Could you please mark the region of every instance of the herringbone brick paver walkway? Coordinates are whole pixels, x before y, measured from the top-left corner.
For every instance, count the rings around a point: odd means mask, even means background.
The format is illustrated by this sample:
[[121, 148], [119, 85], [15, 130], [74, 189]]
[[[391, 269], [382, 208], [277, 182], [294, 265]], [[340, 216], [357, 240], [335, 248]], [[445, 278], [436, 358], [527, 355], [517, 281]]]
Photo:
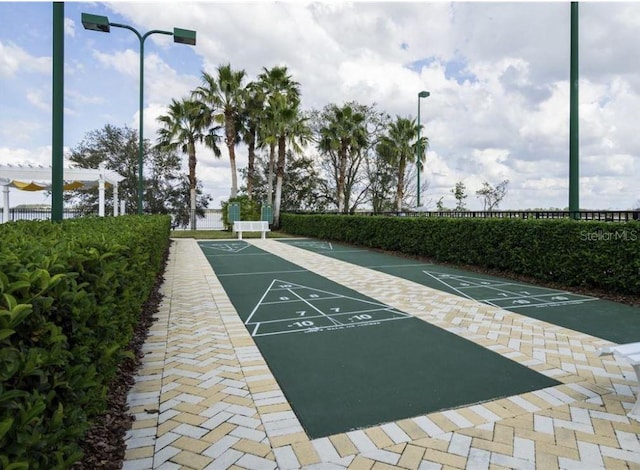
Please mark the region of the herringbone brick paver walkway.
[[294, 262], [302, 267], [440, 327], [558, 380], [559, 386], [461, 408], [411, 418], [310, 441], [195, 240], [178, 238], [173, 244], [162, 291], [165, 297], [144, 348], [145, 357], [129, 399], [130, 410], [137, 418], [127, 436], [126, 469], [293, 469], [298, 468], [341, 469], [434, 469], [457, 468], [482, 469], [518, 468], [561, 469], [640, 468], [640, 424], [625, 415], [634, 404], [637, 385], [632, 369], [609, 356], [597, 357], [597, 349], [607, 341], [425, 287], [416, 283], [339, 261], [272, 240], [247, 240], [260, 248]]

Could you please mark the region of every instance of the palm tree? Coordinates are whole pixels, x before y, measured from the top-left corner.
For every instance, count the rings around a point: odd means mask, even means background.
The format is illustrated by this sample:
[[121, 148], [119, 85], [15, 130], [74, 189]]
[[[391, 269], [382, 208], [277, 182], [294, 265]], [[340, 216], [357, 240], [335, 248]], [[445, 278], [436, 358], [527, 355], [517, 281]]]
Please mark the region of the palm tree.
[[357, 153], [366, 147], [368, 140], [368, 134], [366, 126], [366, 118], [364, 114], [355, 110], [350, 104], [346, 104], [341, 107], [331, 105], [329, 121], [320, 128], [318, 148], [321, 152], [336, 152], [338, 156], [337, 189], [338, 212], [347, 212], [345, 197], [345, 178], [348, 155]]
[[192, 93], [192, 98], [196, 99], [209, 106], [213, 120], [225, 126], [225, 142], [229, 155], [232, 182], [231, 189], [231, 198], [236, 198], [238, 189], [235, 150], [237, 139], [237, 127], [244, 95], [242, 82], [245, 76], [245, 70], [232, 70], [230, 64], [218, 66], [216, 77], [206, 72], [202, 73], [203, 84], [195, 89]]
[[[396, 211], [402, 211], [402, 201], [404, 196], [405, 178], [405, 171], [408, 163], [416, 163], [418, 127], [414, 120], [397, 116], [396, 121], [390, 124], [388, 130], [388, 134], [382, 138], [377, 147], [377, 153], [397, 169]], [[426, 150], [428, 146], [428, 139], [425, 137], [421, 137], [420, 142], [421, 154], [419, 163], [422, 171]]]
[[241, 125], [238, 131], [242, 137], [242, 141], [247, 144], [248, 150], [247, 191], [248, 198], [252, 200], [253, 192], [253, 186], [255, 178], [255, 165], [256, 155], [255, 151], [258, 143], [258, 129], [264, 115], [264, 104], [265, 96], [263, 90], [258, 82], [251, 82], [245, 88], [245, 96], [243, 100], [244, 104], [241, 115]]
[[258, 85], [261, 89], [265, 100], [266, 105], [260, 127], [259, 131], [260, 145], [269, 147], [269, 169], [267, 199], [268, 204], [271, 204], [273, 200], [273, 180], [276, 161], [276, 147], [278, 144], [278, 127], [277, 122], [279, 110], [273, 108], [270, 103], [270, 99], [277, 96], [284, 96], [292, 103], [299, 99], [300, 94], [298, 82], [293, 80], [286, 66], [275, 66], [270, 69], [263, 67], [263, 72], [258, 75]]
[[302, 151], [301, 146], [307, 144], [311, 137], [311, 131], [307, 123], [307, 118], [302, 117], [300, 109], [300, 102], [298, 96], [289, 96], [281, 94], [275, 94], [269, 98], [268, 106], [274, 129], [278, 148], [278, 156], [276, 170], [276, 184], [274, 206], [273, 212], [274, 216], [274, 226], [279, 227], [279, 221], [283, 182], [284, 178], [287, 152], [287, 143], [297, 152]]
[[212, 149], [215, 156], [220, 157], [220, 150], [217, 145], [217, 135], [214, 128], [208, 129], [211, 123], [208, 110], [202, 103], [182, 98], [179, 102], [174, 98], [169, 106], [167, 114], [159, 116], [158, 120], [162, 126], [158, 131], [157, 148], [173, 151], [178, 150], [188, 155], [189, 174], [188, 175], [190, 195], [191, 229], [195, 231], [196, 197], [196, 143], [204, 143]]

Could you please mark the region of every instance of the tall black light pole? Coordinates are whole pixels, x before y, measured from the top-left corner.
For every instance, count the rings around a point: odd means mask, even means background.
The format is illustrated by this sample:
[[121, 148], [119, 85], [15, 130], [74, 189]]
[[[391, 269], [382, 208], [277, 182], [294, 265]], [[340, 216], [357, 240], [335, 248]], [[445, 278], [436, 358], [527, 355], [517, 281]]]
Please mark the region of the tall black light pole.
[[420, 207], [420, 201], [421, 189], [420, 182], [421, 160], [421, 139], [420, 110], [420, 102], [421, 98], [426, 98], [430, 96], [430, 92], [426, 91], [420, 91], [418, 94], [418, 115], [417, 120], [418, 130], [417, 155], [416, 161], [417, 169], [417, 200], [416, 207]]
[[134, 28], [128, 25], [109, 22], [108, 17], [105, 16], [82, 13], [82, 23], [85, 29], [90, 30], [109, 33], [111, 26], [130, 30], [136, 35], [139, 41], [139, 138], [138, 161], [138, 197], [137, 204], [138, 214], [143, 214], [143, 121], [144, 99], [144, 42], [146, 38], [153, 34], [159, 34], [170, 35], [174, 37], [174, 42], [183, 44], [192, 45], [196, 45], [196, 32], [192, 30], [174, 28], [173, 32], [160, 30], [152, 30], [142, 35]]
[[579, 218], [578, 210], [580, 210], [579, 197], [579, 86], [579, 73], [578, 69], [579, 59], [579, 29], [578, 2], [571, 2], [571, 19], [570, 64], [570, 135], [569, 178], [569, 210], [572, 218]]

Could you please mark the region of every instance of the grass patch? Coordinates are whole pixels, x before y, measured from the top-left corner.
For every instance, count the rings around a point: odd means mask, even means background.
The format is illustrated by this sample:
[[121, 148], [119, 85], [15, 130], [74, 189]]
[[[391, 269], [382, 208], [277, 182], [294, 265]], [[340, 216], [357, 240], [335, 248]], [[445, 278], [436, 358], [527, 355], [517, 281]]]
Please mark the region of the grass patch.
[[[177, 231], [175, 230], [170, 233], [170, 238], [178, 238], [211, 239], [237, 239], [237, 234], [229, 231], [219, 230], [181, 230]], [[267, 238], [289, 238], [293, 236], [283, 232], [274, 231], [267, 233]], [[243, 232], [243, 239], [261, 238], [261, 232]]]

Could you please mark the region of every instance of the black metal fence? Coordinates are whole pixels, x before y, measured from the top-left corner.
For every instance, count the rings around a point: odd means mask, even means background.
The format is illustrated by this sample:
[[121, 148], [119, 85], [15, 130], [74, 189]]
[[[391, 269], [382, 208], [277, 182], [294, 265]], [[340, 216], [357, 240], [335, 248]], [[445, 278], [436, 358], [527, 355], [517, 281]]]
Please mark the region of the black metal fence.
[[[372, 215], [414, 217], [478, 218], [509, 218], [532, 219], [567, 219], [572, 218], [587, 221], [606, 221], [617, 222], [640, 221], [640, 209], [631, 211], [456, 211], [413, 211], [377, 213], [371, 212], [357, 212], [358, 215]], [[8, 220], [4, 220], [4, 211], [0, 207], [0, 223], [22, 220], [51, 220], [51, 209], [10, 208]], [[204, 217], [198, 217], [196, 224], [197, 230], [224, 230], [222, 215], [221, 209], [206, 209]], [[97, 212], [91, 213], [66, 208], [63, 212], [63, 219], [90, 216], [98, 216]], [[173, 227], [177, 230], [188, 230], [190, 226], [185, 227]], [[316, 214], [318, 213], [298, 212], [300, 214]], [[336, 214], [336, 212], [324, 212], [328, 214]]]
[[[21, 220], [51, 220], [51, 209], [47, 208], [38, 209], [34, 208], [10, 208], [8, 217], [5, 219], [4, 209], [0, 208], [0, 223], [11, 222]], [[224, 226], [222, 218], [222, 211], [219, 209], [206, 209], [203, 217], [198, 217], [196, 221], [196, 228], [199, 230], [224, 230]], [[67, 219], [79, 217], [94, 217], [98, 216], [98, 212], [91, 212], [68, 209], [63, 209], [63, 218]], [[182, 230], [189, 229], [189, 227], [173, 227], [177, 230]]]
[[[222, 213], [222, 209], [205, 209], [205, 213], [203, 217], [197, 217], [196, 222], [196, 230], [224, 230], [225, 228], [223, 222]], [[190, 226], [175, 226], [174, 224], [173, 229], [176, 230], [190, 230]]]
[[457, 218], [509, 218], [532, 219], [575, 219], [587, 221], [600, 221], [623, 222], [635, 220], [640, 220], [640, 210], [634, 210], [632, 211], [428, 211], [414, 211], [392, 212], [377, 213], [371, 212], [356, 212], [357, 215], [403, 216], [406, 217], [434, 217]]
[[[5, 220], [5, 215], [4, 210], [0, 207], [0, 223], [22, 220], [51, 220], [51, 209], [46, 208], [42, 209], [26, 208], [10, 208], [7, 220]], [[63, 212], [63, 218], [66, 219], [90, 216], [98, 216], [97, 212], [93, 213], [85, 211], [81, 211], [69, 209], [65, 209]]]

